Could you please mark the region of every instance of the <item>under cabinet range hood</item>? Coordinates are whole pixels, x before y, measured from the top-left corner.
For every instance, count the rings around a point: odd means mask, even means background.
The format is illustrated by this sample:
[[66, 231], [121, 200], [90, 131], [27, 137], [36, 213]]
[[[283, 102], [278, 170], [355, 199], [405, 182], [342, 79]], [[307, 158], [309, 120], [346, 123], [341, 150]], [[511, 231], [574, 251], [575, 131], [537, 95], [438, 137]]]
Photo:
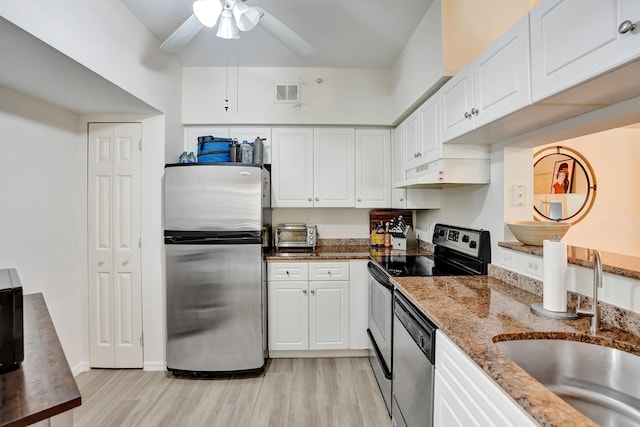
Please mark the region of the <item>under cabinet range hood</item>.
[[401, 182], [394, 183], [393, 188], [441, 188], [471, 185], [484, 185], [490, 183], [490, 159], [445, 158], [444, 158], [417, 167], [406, 172], [406, 180]]

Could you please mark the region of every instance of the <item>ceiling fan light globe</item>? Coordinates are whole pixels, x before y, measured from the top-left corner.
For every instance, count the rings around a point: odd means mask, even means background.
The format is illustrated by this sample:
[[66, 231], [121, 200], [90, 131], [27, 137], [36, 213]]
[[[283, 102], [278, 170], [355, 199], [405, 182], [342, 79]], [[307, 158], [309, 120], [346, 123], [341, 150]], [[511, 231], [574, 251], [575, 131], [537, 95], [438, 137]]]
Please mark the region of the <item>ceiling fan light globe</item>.
[[239, 34], [238, 29], [234, 21], [232, 13], [230, 9], [225, 9], [220, 16], [217, 34], [216, 35], [221, 38], [226, 39], [239, 39]]
[[260, 14], [257, 10], [253, 8], [248, 6], [241, 1], [237, 1], [233, 6], [233, 16], [235, 20], [237, 26], [239, 30], [244, 31], [249, 31], [253, 29], [257, 24], [260, 18]]
[[219, 16], [222, 10], [222, 6], [219, 0], [196, 0], [193, 4], [193, 11], [196, 16], [201, 23], [205, 26], [210, 28], [216, 25]]

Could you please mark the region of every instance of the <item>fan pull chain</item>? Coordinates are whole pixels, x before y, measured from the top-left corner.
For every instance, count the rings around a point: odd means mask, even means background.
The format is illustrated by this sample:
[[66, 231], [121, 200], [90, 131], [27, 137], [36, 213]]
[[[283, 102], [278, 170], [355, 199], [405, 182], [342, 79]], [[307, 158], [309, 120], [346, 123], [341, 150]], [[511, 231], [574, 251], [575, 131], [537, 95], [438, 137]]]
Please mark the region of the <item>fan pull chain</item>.
[[228, 112], [229, 107], [228, 90], [228, 79], [229, 69], [228, 46], [228, 42], [229, 41], [225, 42], [225, 50], [226, 70], [225, 91], [225, 101], [224, 106], [225, 112]]

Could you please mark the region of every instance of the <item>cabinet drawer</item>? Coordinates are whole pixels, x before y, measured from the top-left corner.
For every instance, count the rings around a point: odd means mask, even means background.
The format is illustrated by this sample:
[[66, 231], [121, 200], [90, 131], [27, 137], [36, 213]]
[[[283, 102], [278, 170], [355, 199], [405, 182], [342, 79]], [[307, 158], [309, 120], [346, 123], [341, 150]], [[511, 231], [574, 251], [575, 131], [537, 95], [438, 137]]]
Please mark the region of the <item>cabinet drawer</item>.
[[268, 281], [307, 280], [309, 276], [308, 262], [286, 263], [274, 262], [276, 263], [268, 263]]
[[349, 262], [309, 262], [309, 280], [321, 280], [325, 281], [332, 280], [342, 281], [349, 280]]

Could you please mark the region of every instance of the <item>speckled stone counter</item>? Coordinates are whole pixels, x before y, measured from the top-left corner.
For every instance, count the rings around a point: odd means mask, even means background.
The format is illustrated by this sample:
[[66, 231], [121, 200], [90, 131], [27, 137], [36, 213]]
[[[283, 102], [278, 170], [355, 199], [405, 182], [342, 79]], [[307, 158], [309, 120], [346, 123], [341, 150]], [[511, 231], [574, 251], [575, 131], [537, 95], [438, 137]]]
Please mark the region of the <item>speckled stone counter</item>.
[[[640, 279], [640, 258], [632, 256], [607, 252], [603, 251], [599, 251], [604, 272], [623, 276], [635, 279]], [[585, 248], [568, 245], [567, 251], [568, 263], [578, 265], [589, 268], [593, 268], [593, 250]], [[543, 247], [526, 245], [517, 241], [509, 241], [507, 242], [498, 242], [498, 246], [505, 247], [505, 248], [543, 257]]]
[[500, 352], [494, 343], [503, 340], [535, 338], [542, 339], [567, 339], [595, 343], [622, 349], [640, 355], [640, 338], [604, 324], [604, 329], [594, 336], [589, 333], [589, 318], [567, 321], [554, 320], [535, 315], [530, 312], [530, 305], [535, 302], [542, 302], [542, 298], [489, 276], [475, 277], [450, 277], [423, 277], [393, 278], [394, 284], [406, 295], [453, 341], [481, 368], [539, 423], [545, 426], [595, 426], [596, 424], [569, 405], [533, 378]]

